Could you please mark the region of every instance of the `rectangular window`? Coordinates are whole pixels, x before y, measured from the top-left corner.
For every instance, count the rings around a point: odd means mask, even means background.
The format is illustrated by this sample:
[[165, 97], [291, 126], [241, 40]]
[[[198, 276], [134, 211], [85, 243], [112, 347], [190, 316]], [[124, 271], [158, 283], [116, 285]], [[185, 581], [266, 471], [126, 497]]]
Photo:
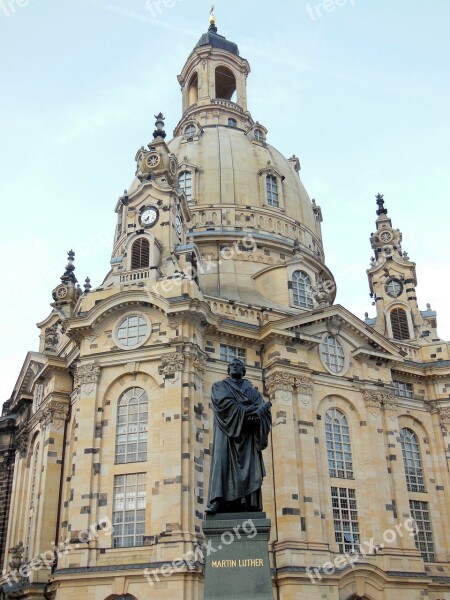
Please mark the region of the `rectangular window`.
[[355, 550], [360, 540], [358, 517], [356, 499], [356, 493], [354, 489], [332, 487], [331, 490], [335, 540], [337, 542], [340, 554], [350, 551]]
[[415, 542], [417, 549], [419, 549], [425, 562], [435, 562], [434, 544], [433, 539], [430, 516], [428, 502], [417, 501], [409, 500], [410, 505], [411, 515], [415, 522], [416, 526]]
[[277, 207], [279, 206], [278, 183], [277, 178], [268, 174], [266, 178], [267, 196], [267, 205]]
[[232, 346], [221, 344], [220, 347], [220, 359], [227, 362], [231, 362], [233, 359], [237, 358], [241, 360], [245, 363], [246, 359], [246, 351], [244, 348], [240, 348]]
[[413, 385], [410, 383], [399, 381], [394, 380], [393, 382], [394, 392], [395, 396], [409, 398], [413, 398]]
[[142, 546], [145, 529], [146, 495], [145, 473], [122, 475], [114, 477], [114, 490], [113, 523], [114, 528], [113, 539], [113, 548], [125, 547]]

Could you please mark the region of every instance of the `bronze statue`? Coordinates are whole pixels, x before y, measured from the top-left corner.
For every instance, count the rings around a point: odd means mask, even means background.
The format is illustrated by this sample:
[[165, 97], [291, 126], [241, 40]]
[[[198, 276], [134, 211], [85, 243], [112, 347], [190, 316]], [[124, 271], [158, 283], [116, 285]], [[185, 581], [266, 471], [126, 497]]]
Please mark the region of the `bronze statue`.
[[233, 359], [228, 367], [229, 377], [212, 385], [212, 403], [214, 415], [214, 442], [210, 476], [209, 505], [205, 512], [209, 514], [215, 514], [219, 512], [262, 511], [262, 500], [261, 487], [265, 473], [262, 452], [268, 445], [268, 438], [271, 426], [271, 403], [265, 403], [261, 395], [248, 379], [243, 378], [246, 373], [245, 365], [240, 359]]

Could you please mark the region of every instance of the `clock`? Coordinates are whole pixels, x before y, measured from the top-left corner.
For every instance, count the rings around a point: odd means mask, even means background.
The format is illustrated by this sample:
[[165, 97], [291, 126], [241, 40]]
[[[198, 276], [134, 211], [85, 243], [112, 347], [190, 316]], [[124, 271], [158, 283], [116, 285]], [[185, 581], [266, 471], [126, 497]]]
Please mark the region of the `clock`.
[[56, 289], [56, 295], [58, 299], [64, 299], [67, 295], [67, 290], [66, 286], [61, 286]]
[[180, 238], [181, 238], [182, 230], [182, 223], [181, 218], [177, 215], [175, 218], [175, 225], [176, 231], [179, 237]]
[[148, 228], [154, 226], [158, 220], [159, 212], [157, 208], [152, 206], [144, 207], [141, 211], [141, 213], [139, 218], [141, 225]]
[[159, 163], [160, 162], [160, 158], [159, 154], [155, 153], [152, 153], [147, 157], [146, 162], [148, 167], [152, 168], [156, 167]]
[[389, 231], [383, 231], [379, 236], [380, 240], [384, 243], [388, 243], [392, 241], [393, 237], [392, 233]]

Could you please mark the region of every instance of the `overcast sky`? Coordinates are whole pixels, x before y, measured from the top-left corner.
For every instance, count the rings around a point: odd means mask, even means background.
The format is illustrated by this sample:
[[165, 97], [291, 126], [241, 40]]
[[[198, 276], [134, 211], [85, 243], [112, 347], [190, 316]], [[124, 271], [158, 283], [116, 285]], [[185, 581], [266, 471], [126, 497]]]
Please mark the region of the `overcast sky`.
[[[302, 163], [301, 177], [310, 195], [322, 207], [326, 259], [338, 282], [338, 301], [362, 319], [366, 311], [373, 315], [366, 274], [371, 254], [369, 239], [375, 220], [375, 194], [383, 192], [394, 225], [403, 231], [403, 247], [417, 263], [419, 304], [423, 310], [428, 302], [438, 311], [439, 332], [443, 339], [450, 339], [449, 229], [450, 83], [450, 2], [446, 0], [330, 0], [308, 3], [298, 0], [277, 2], [218, 0], [215, 10], [219, 32], [238, 44], [242, 55], [250, 61], [249, 107], [253, 117], [269, 129], [268, 141], [288, 157], [296, 152]], [[1, 138], [0, 157], [2, 290], [1, 299], [0, 402], [10, 397], [27, 351], [39, 348], [36, 324], [50, 313], [51, 293], [64, 269], [67, 249], [76, 250], [76, 274], [81, 284], [88, 274], [97, 286], [108, 271], [115, 224], [114, 208], [118, 197], [133, 179], [135, 150], [151, 140], [155, 114], [164, 111], [169, 137], [181, 115], [181, 95], [176, 77], [201, 34], [208, 29], [209, 2], [197, 0], [0, 0], [0, 58]]]

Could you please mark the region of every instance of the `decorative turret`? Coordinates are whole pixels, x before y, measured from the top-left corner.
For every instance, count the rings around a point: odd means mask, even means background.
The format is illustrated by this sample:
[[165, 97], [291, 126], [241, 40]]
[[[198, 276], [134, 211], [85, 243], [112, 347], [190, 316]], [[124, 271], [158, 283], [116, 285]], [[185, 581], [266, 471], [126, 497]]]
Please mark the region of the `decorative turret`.
[[416, 293], [417, 278], [416, 271], [416, 264], [410, 260], [408, 254], [402, 251], [402, 234], [399, 229], [394, 229], [382, 194], [376, 194], [377, 210], [376, 231], [371, 235], [370, 242], [375, 255], [371, 258], [370, 267], [367, 271], [372, 299], [377, 311], [377, 318], [369, 318], [368, 313], [364, 321], [388, 338], [410, 344], [429, 343], [431, 337], [436, 339], [436, 314], [419, 310]]
[[57, 307], [61, 307], [65, 305], [68, 305], [73, 307], [81, 294], [81, 290], [79, 286], [75, 285], [78, 283], [75, 274], [75, 267], [74, 263], [75, 257], [75, 252], [71, 249], [68, 253], [68, 261], [63, 274], [60, 279], [62, 283], [53, 290], [52, 295], [55, 302], [52, 306]]
[[395, 253], [402, 255], [401, 243], [402, 237], [400, 230], [392, 228], [392, 224], [391, 219], [387, 216], [388, 212], [387, 208], [385, 206], [384, 196], [381, 194], [377, 194], [376, 199], [378, 207], [376, 213], [378, 217], [376, 223], [377, 228], [376, 232], [371, 235], [371, 245], [375, 252], [375, 260], [379, 254], [383, 254], [387, 257]]
[[[170, 151], [165, 142], [166, 133], [164, 129], [165, 120], [164, 116], [161, 112], [155, 116], [156, 121], [155, 125], [154, 138], [148, 145], [149, 150], [145, 150], [143, 146], [138, 150], [135, 159], [137, 163], [137, 168], [136, 175], [140, 181], [153, 180], [163, 187], [173, 186], [177, 183], [178, 163], [176, 158]], [[122, 203], [128, 202], [128, 195], [125, 193]]]

